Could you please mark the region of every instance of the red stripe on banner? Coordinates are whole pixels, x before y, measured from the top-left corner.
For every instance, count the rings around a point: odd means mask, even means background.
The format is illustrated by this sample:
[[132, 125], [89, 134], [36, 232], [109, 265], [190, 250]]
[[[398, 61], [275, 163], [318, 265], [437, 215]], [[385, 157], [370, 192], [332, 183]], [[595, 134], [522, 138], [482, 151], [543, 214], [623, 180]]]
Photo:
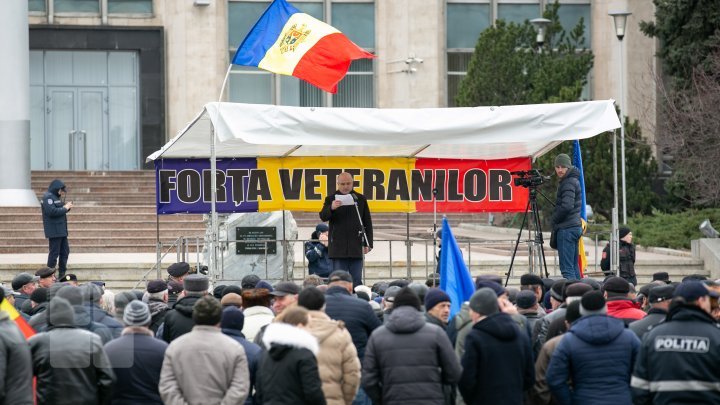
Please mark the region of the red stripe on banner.
[[28, 339], [37, 333], [34, 330], [22, 317], [19, 313], [7, 300], [3, 300], [0, 305], [0, 309], [8, 313], [10, 317], [10, 319], [14, 321], [23, 334], [26, 339]]
[[347, 73], [352, 60], [364, 58], [375, 58], [372, 54], [359, 47], [351, 41], [343, 34], [338, 32], [323, 37], [300, 59], [293, 72], [293, 76], [297, 77], [331, 93], [337, 93], [337, 85]]
[[[528, 188], [514, 186], [511, 172], [528, 170], [532, 167], [529, 158], [520, 158], [493, 160], [432, 159], [418, 158], [414, 167], [424, 173], [433, 173], [433, 188], [437, 188], [437, 212], [525, 212], [529, 196]], [[416, 212], [433, 212], [435, 207], [432, 199], [422, 199], [416, 203]]]

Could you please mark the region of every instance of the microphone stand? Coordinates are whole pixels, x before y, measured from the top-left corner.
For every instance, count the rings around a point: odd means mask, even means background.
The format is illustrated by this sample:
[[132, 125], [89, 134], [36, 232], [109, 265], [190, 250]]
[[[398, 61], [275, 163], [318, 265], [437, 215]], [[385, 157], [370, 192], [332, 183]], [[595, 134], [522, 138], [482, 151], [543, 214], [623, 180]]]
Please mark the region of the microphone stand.
[[371, 247], [370, 246], [367, 236], [365, 232], [365, 227], [363, 223], [362, 218], [359, 211], [358, 202], [357, 196], [351, 192], [352, 197], [354, 201], [354, 204], [356, 212], [361, 228], [359, 234], [362, 235], [362, 239], [367, 247]]

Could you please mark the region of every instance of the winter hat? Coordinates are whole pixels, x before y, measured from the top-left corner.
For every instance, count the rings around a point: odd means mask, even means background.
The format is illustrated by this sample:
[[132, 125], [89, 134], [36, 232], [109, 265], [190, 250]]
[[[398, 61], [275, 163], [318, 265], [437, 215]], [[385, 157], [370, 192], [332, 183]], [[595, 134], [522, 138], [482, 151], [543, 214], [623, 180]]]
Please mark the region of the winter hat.
[[12, 289], [3, 285], [1, 287], [3, 291], [3, 297], [7, 298], [8, 297], [14, 296], [15, 293], [14, 293]]
[[607, 309], [605, 300], [602, 294], [598, 291], [590, 291], [583, 295], [580, 302], [581, 303], [580, 310], [581, 316], [596, 315], [601, 314], [603, 315], [607, 313]]
[[189, 273], [190, 267], [188, 263], [184, 262], [179, 262], [171, 265], [166, 269], [169, 275], [177, 278]]
[[579, 301], [575, 301], [569, 304], [568, 303], [566, 310], [565, 319], [570, 325], [582, 316], [580, 312], [581, 302]]
[[628, 235], [631, 231], [630, 228], [626, 227], [620, 227], [619, 230], [619, 238], [621, 239]]
[[422, 305], [420, 300], [418, 296], [412, 290], [407, 287], [403, 287], [398, 293], [393, 302], [393, 308], [397, 308], [403, 306], [409, 306], [414, 308], [418, 311], [422, 311]]
[[495, 291], [487, 287], [483, 287], [475, 292], [470, 299], [469, 303], [470, 309], [479, 314], [487, 316], [492, 315], [499, 312], [499, 308], [498, 304], [497, 295]]
[[316, 225], [315, 231], [316, 231], [319, 237], [320, 232], [321, 233], [328, 232], [329, 230], [329, 226], [323, 223], [319, 223], [321, 224]]
[[192, 318], [196, 325], [213, 326], [220, 323], [222, 314], [222, 308], [219, 301], [210, 295], [206, 295], [195, 301], [197, 302], [193, 305]]
[[226, 286], [224, 285], [218, 285], [213, 288], [212, 296], [213, 295], [216, 299], [220, 300], [222, 297], [223, 292]]
[[425, 296], [424, 302], [426, 311], [430, 310], [437, 305], [443, 302], [450, 302], [451, 300], [449, 296], [442, 290], [438, 288], [429, 289]]
[[387, 288], [383, 297], [384, 297], [385, 301], [390, 302], [394, 302], [395, 298], [401, 289], [400, 287], [396, 286], [392, 286]]
[[542, 280], [538, 275], [529, 273], [527, 274], [523, 274], [520, 279], [520, 283], [522, 286], [537, 285], [543, 285], [543, 281]]
[[580, 282], [591, 286], [593, 290], [597, 291], [601, 290], [601, 286], [600, 282], [594, 279], [590, 278], [584, 278], [580, 280]]
[[100, 287], [92, 283], [87, 283], [80, 287], [83, 297], [84, 302], [98, 303], [102, 297], [102, 291]]
[[568, 168], [572, 166], [571, 160], [569, 156], [566, 154], [562, 153], [558, 155], [557, 155], [554, 161], [554, 166], [557, 167], [563, 167]]
[[242, 311], [237, 308], [233, 306], [229, 306], [222, 310], [221, 321], [221, 329], [230, 329], [240, 331], [244, 328], [244, 315]]
[[269, 307], [271, 302], [272, 297], [267, 289], [258, 288], [256, 289], [247, 289], [242, 292], [242, 308], [248, 308], [256, 306], [262, 306]]
[[499, 285], [502, 285], [503, 282], [501, 277], [497, 275], [493, 274], [485, 274], [477, 276], [475, 282], [486, 281], [494, 282]]
[[52, 299], [49, 304], [47, 311], [47, 320], [48, 326], [71, 326], [75, 324], [74, 311], [71, 304], [65, 299], [59, 296]]
[[82, 305], [83, 302], [82, 293], [79, 287], [74, 286], [70, 285], [65, 285], [57, 291], [56, 296], [65, 299], [69, 304], [73, 306], [77, 306]]
[[652, 281], [660, 281], [664, 282], [667, 284], [671, 283], [668, 272], [657, 272], [652, 274]]
[[151, 322], [152, 319], [148, 305], [144, 302], [135, 300], [128, 303], [124, 310], [123, 321], [126, 326], [148, 326]]
[[550, 290], [551, 296], [553, 298], [557, 301], [563, 302], [564, 301], [563, 292], [567, 280], [563, 279], [554, 282]]
[[20, 290], [24, 286], [29, 283], [38, 281], [40, 277], [38, 276], [33, 276], [28, 273], [20, 273], [14, 277], [11, 283], [12, 289], [16, 291]]
[[313, 310], [317, 311], [321, 310], [325, 303], [325, 297], [323, 293], [318, 289], [314, 287], [311, 287], [304, 289], [299, 293], [298, 298], [297, 304], [309, 310]]
[[242, 297], [238, 294], [234, 293], [230, 292], [232, 293], [225, 294], [222, 298], [220, 302], [222, 307], [225, 308], [225, 307], [232, 306], [240, 308], [242, 305]]
[[605, 292], [612, 292], [624, 294], [627, 294], [630, 290], [629, 282], [621, 277], [613, 276], [606, 280], [603, 287]]
[[671, 285], [664, 285], [660, 286], [656, 286], [650, 289], [648, 299], [650, 303], [655, 303], [664, 301], [672, 299], [675, 287]]
[[256, 288], [257, 283], [261, 280], [258, 275], [251, 274], [246, 276], [241, 280], [241, 285], [242, 289], [252, 289]]
[[168, 282], [168, 293], [173, 295], [177, 295], [184, 291], [184, 288], [183, 283], [174, 280]]
[[47, 288], [39, 287], [40, 288], [36, 288], [30, 296], [31, 301], [40, 304], [48, 301], [48, 290]]
[[191, 274], [183, 279], [184, 290], [187, 292], [203, 293], [208, 291], [209, 285], [209, 281], [208, 277], [203, 275], [197, 274]]
[[117, 318], [122, 318], [124, 315], [124, 310], [127, 305], [131, 302], [138, 299], [132, 292], [127, 291], [123, 291], [115, 295], [114, 301], [116, 314]]
[[580, 298], [586, 293], [594, 289], [589, 285], [584, 283], [579, 282], [570, 285], [566, 287], [565, 293], [566, 299], [571, 298]]
[[240, 296], [242, 293], [242, 289], [240, 286], [236, 285], [227, 285], [222, 292], [223, 296], [228, 295], [226, 294], [234, 293]]
[[489, 288], [495, 292], [496, 296], [500, 296], [506, 292], [505, 288], [501, 285], [493, 281], [491, 281], [487, 280], [476, 280], [475, 286], [477, 290], [484, 288]]
[[344, 282], [352, 283], [353, 279], [349, 272], [348, 272], [344, 270], [335, 270], [329, 275], [328, 279], [328, 283], [337, 282], [339, 281]]
[[514, 287], [506, 287], [505, 289], [507, 293], [508, 299], [512, 304], [516, 304], [517, 293], [518, 294], [520, 290]]
[[147, 292], [152, 294], [168, 290], [168, 285], [165, 281], [161, 280], [152, 280], [147, 283], [147, 289], [146, 287]]
[[518, 293], [516, 299], [516, 304], [519, 309], [528, 309], [537, 304], [537, 296], [533, 291], [529, 290], [523, 290]]
[[268, 290], [271, 294], [274, 290], [271, 284], [263, 279], [256, 284], [255, 289], [263, 289]]
[[389, 283], [389, 286], [397, 286], [401, 288], [407, 287], [410, 283], [408, 280], [398, 279], [396, 280], [394, 280]]

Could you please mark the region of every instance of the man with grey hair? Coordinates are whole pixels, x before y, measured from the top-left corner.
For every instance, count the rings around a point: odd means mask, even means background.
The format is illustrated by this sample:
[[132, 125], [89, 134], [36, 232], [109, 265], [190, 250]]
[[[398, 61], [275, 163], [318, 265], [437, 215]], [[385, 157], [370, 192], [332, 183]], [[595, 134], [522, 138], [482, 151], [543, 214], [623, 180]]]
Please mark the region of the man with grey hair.
[[146, 297], [147, 303], [151, 313], [152, 321], [149, 327], [155, 334], [158, 330], [160, 326], [164, 321], [166, 313], [169, 309], [168, 302], [169, 296], [167, 283], [163, 280], [152, 280], [147, 283], [146, 291], [147, 289]]
[[590, 291], [583, 295], [580, 302], [580, 319], [574, 322], [570, 329], [561, 340], [553, 354], [546, 375], [546, 381], [557, 401], [562, 404], [581, 403], [614, 405], [631, 403], [630, 379], [634, 362], [639, 350], [640, 342], [636, 335], [625, 327], [623, 321], [607, 315], [608, 309], [603, 295], [598, 291]]
[[206, 276], [198, 274], [192, 274], [185, 277], [183, 281], [184, 289], [182, 296], [176, 303], [174, 307], [166, 313], [164, 324], [158, 329], [158, 334], [161, 334], [163, 340], [169, 343], [186, 333], [190, 332], [195, 325], [193, 318], [193, 307], [199, 299], [208, 294], [209, 280]]
[[154, 338], [152, 331], [148, 327], [152, 319], [148, 305], [138, 300], [133, 300], [125, 308], [123, 318], [125, 327], [122, 331], [122, 336], [106, 344], [105, 349], [117, 379], [112, 396], [112, 403], [162, 403], [158, 388], [164, 355], [168, 345], [164, 341]]
[[474, 293], [469, 302], [470, 315], [474, 324], [465, 341], [465, 350], [462, 360], [463, 372], [458, 387], [465, 402], [469, 404], [486, 403], [523, 403], [524, 391], [529, 391], [533, 386], [535, 377], [533, 359], [529, 338], [525, 332], [520, 330], [517, 324], [506, 311], [505, 306], [513, 306], [505, 299], [500, 300], [494, 290], [484, 286]]

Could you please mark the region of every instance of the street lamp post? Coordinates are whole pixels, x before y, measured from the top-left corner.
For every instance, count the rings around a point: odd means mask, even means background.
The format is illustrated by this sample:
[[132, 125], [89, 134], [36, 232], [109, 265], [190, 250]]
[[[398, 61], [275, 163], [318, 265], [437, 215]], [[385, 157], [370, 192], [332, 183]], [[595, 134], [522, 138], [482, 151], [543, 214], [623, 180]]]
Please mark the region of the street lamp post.
[[529, 21], [534, 25], [537, 31], [536, 38], [536, 42], [538, 46], [538, 52], [542, 54], [542, 47], [545, 41], [545, 33], [547, 25], [551, 22], [549, 19], [543, 18], [536, 18]]
[[608, 13], [613, 17], [616, 35], [620, 44], [620, 86], [621, 98], [620, 108], [621, 132], [621, 167], [622, 189], [622, 212], [623, 224], [627, 224], [626, 193], [625, 153], [625, 148], [624, 125], [623, 114], [625, 113], [626, 105], [624, 86], [624, 58], [623, 39], [625, 35], [627, 19], [632, 13], [623, 11]]

